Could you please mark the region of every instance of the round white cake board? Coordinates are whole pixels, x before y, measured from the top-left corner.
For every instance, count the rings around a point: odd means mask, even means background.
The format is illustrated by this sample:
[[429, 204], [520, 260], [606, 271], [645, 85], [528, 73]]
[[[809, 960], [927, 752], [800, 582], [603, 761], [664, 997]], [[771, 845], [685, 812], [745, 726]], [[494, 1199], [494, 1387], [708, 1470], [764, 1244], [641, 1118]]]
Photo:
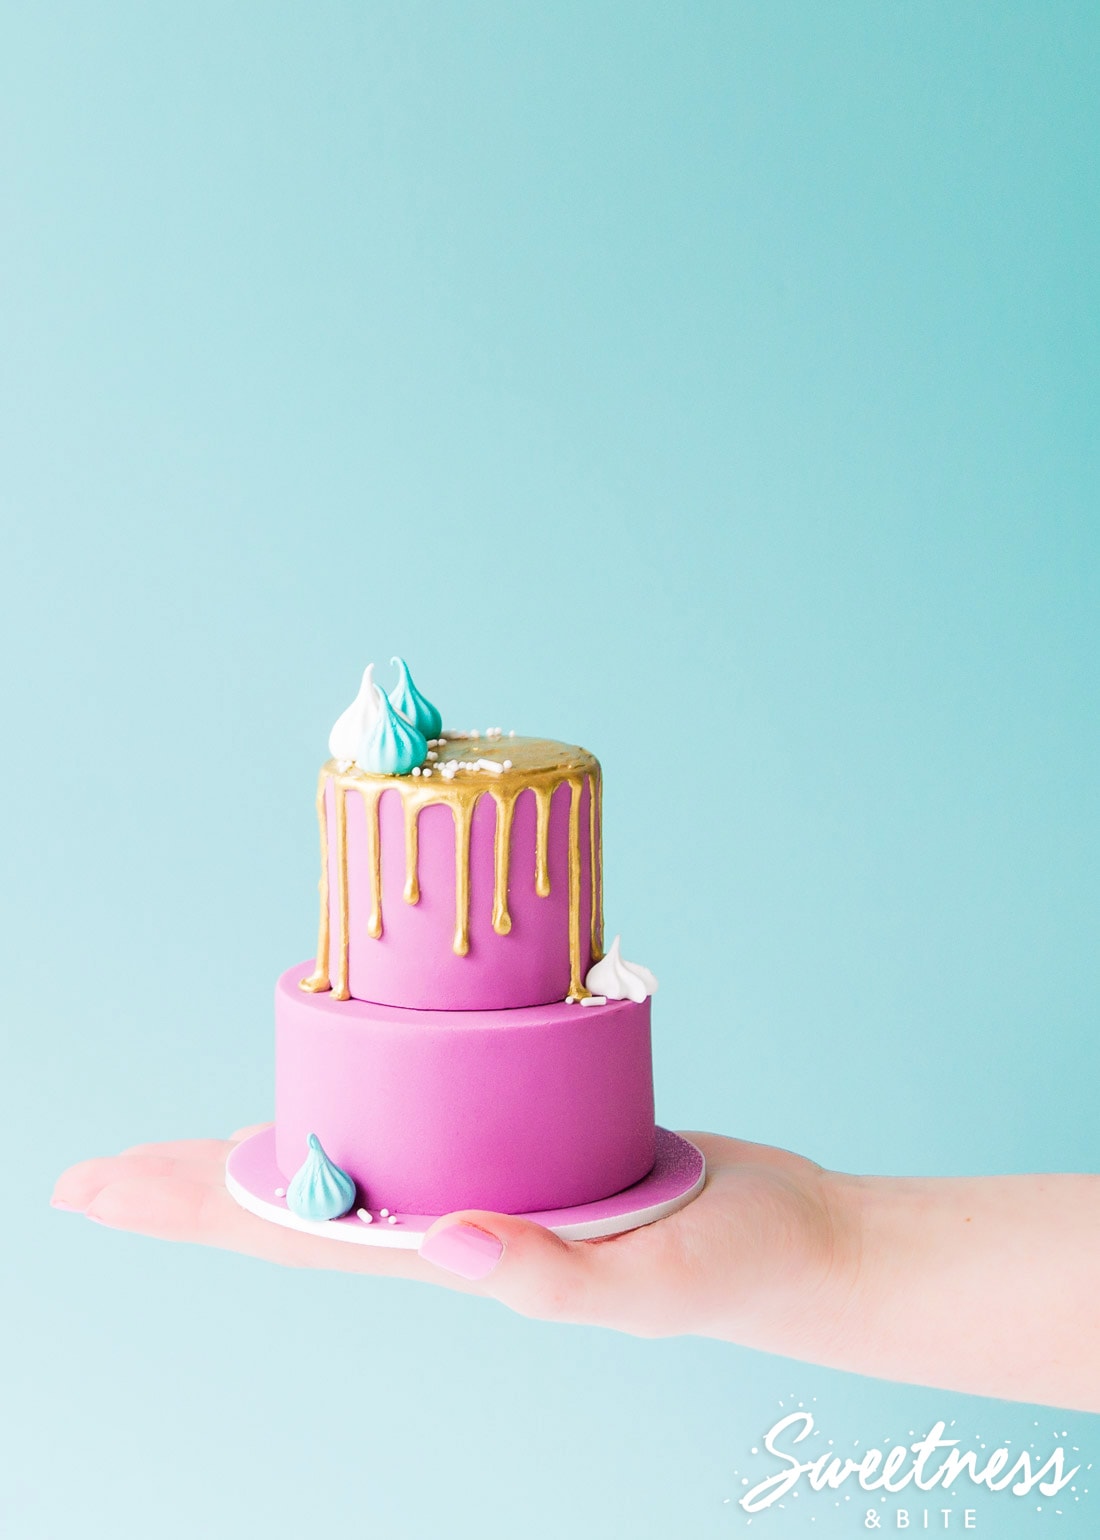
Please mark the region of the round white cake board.
[[[439, 1215], [397, 1214], [391, 1218], [373, 1210], [369, 1223], [358, 1216], [365, 1211], [355, 1209], [337, 1220], [313, 1221], [299, 1217], [287, 1207], [284, 1192], [287, 1182], [275, 1163], [275, 1129], [270, 1126], [242, 1141], [231, 1151], [226, 1164], [226, 1189], [244, 1209], [266, 1220], [294, 1230], [346, 1243], [416, 1249]], [[647, 1177], [612, 1197], [570, 1208], [529, 1213], [517, 1216], [540, 1224], [567, 1240], [604, 1238], [652, 1223], [687, 1205], [703, 1188], [707, 1176], [703, 1152], [682, 1136], [658, 1126], [656, 1162]]]

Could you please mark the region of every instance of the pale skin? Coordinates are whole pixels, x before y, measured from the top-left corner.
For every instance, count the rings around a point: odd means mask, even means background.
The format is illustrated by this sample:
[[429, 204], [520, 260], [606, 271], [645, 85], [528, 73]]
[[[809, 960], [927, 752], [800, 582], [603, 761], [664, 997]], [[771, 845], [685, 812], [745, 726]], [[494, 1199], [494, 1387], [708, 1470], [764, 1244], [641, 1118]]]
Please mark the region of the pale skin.
[[706, 1155], [709, 1179], [699, 1197], [675, 1215], [627, 1234], [602, 1241], [567, 1242], [519, 1218], [470, 1210], [438, 1220], [431, 1233], [464, 1221], [504, 1243], [500, 1261], [478, 1282], [469, 1282], [409, 1251], [340, 1244], [273, 1225], [242, 1210], [224, 1188], [224, 1165], [232, 1144], [255, 1130], [244, 1129], [231, 1138], [145, 1145], [73, 1166], [58, 1179], [53, 1202], [107, 1226], [240, 1252], [279, 1264], [417, 1279], [487, 1296], [528, 1317], [601, 1326], [644, 1337], [697, 1334], [880, 1378], [1100, 1413], [1100, 1175], [1030, 1175], [976, 1178], [859, 1177], [832, 1172], [787, 1151], [709, 1134], [688, 1134]]

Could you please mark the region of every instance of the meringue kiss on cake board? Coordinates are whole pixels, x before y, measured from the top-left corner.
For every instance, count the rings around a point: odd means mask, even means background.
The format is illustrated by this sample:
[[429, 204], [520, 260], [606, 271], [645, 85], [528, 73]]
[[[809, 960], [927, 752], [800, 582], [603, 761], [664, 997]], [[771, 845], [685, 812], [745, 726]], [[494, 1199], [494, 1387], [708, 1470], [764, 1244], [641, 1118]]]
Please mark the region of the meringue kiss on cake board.
[[603, 948], [601, 774], [597, 759], [580, 747], [500, 731], [445, 731], [439, 710], [419, 691], [404, 660], [393, 659], [399, 677], [387, 695], [366, 668], [357, 695], [333, 726], [315, 797], [320, 837], [320, 914], [316, 957], [283, 973], [276, 986], [276, 1103], [274, 1124], [236, 1145], [227, 1162], [226, 1185], [240, 1205], [271, 1222], [344, 1242], [415, 1248], [439, 1216], [467, 1208], [518, 1214], [573, 1240], [611, 1235], [658, 1220], [692, 1200], [706, 1181], [703, 1156], [692, 1143], [655, 1125], [649, 1007], [658, 982], [646, 968], [623, 959], [619, 937]]

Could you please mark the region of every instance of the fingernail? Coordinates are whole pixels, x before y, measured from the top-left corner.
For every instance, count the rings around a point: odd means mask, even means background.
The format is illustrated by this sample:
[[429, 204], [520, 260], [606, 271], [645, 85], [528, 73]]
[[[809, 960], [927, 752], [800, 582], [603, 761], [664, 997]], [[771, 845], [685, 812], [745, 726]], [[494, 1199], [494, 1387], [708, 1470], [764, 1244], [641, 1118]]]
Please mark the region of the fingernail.
[[94, 1223], [107, 1226], [108, 1222], [93, 1213], [88, 1212], [84, 1215], [87, 1219]]
[[55, 1209], [65, 1212], [78, 1212], [75, 1206], [60, 1198], [54, 1197], [50, 1201], [50, 1206]]
[[483, 1279], [497, 1266], [504, 1249], [501, 1241], [490, 1233], [470, 1224], [456, 1223], [432, 1234], [424, 1241], [419, 1250], [421, 1257], [439, 1267], [471, 1281]]

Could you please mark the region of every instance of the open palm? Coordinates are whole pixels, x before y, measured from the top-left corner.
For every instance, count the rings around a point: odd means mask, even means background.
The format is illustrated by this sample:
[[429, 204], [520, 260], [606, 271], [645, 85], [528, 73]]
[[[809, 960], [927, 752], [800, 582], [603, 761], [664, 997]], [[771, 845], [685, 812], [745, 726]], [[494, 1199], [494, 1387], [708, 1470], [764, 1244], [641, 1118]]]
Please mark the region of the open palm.
[[64, 1172], [56, 1187], [54, 1205], [82, 1212], [98, 1223], [165, 1239], [203, 1244], [250, 1255], [279, 1264], [427, 1281], [493, 1297], [526, 1316], [606, 1326], [645, 1337], [690, 1333], [718, 1336], [765, 1348], [779, 1339], [789, 1346], [793, 1323], [812, 1314], [850, 1269], [853, 1249], [846, 1224], [831, 1200], [827, 1173], [810, 1161], [781, 1150], [709, 1134], [687, 1134], [707, 1157], [706, 1187], [690, 1205], [652, 1225], [600, 1241], [564, 1241], [540, 1226], [516, 1217], [470, 1210], [439, 1220], [428, 1235], [457, 1222], [471, 1223], [504, 1243], [500, 1264], [476, 1284], [443, 1270], [412, 1251], [344, 1245], [274, 1225], [240, 1208], [224, 1187], [225, 1161], [234, 1144], [257, 1130], [241, 1129], [229, 1140], [195, 1140], [136, 1146], [115, 1157], [88, 1160]]

